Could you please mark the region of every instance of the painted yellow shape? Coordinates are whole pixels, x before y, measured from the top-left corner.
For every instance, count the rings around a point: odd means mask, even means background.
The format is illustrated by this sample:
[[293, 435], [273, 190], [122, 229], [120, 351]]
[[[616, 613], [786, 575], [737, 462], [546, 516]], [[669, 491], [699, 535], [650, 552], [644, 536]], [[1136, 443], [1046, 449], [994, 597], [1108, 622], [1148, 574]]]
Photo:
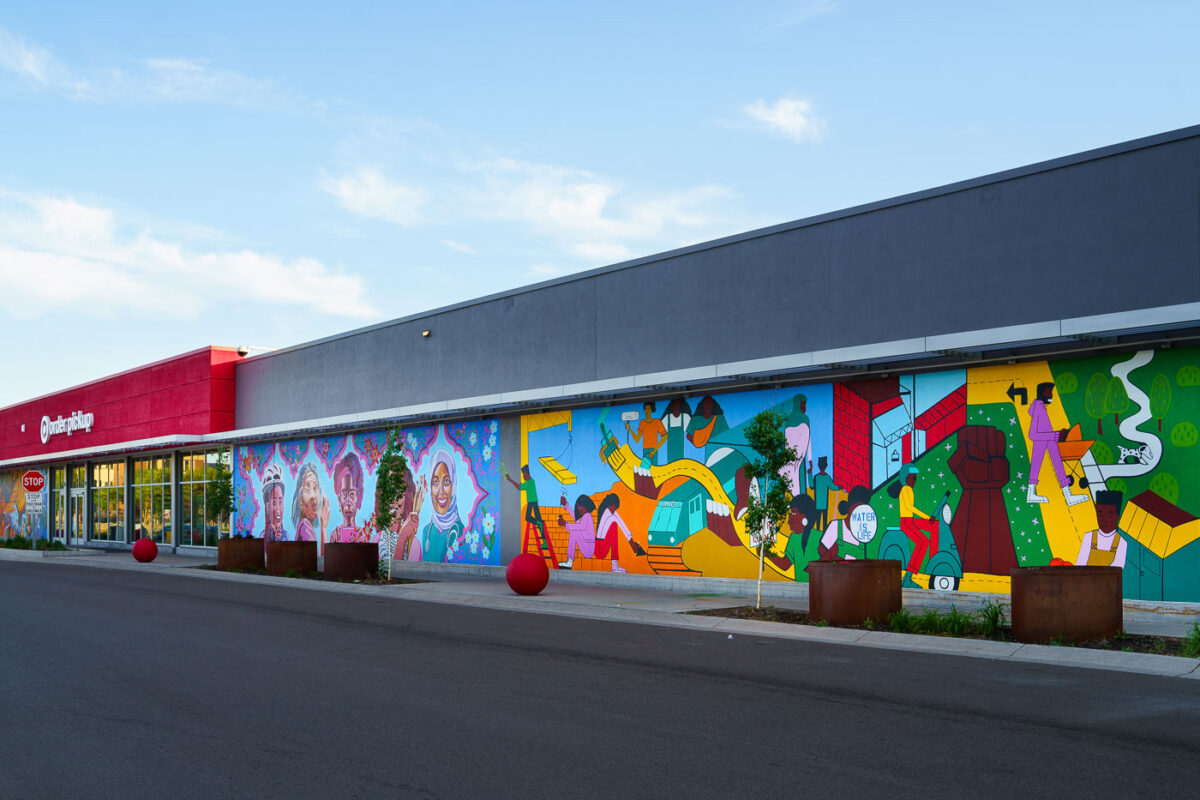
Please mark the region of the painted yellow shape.
[[[710, 469], [703, 464], [692, 459], [681, 459], [662, 466], [652, 466], [649, 471], [654, 485], [660, 486], [677, 476], [697, 481], [715, 502], [728, 506], [733, 511], [735, 505]], [[611, 452], [606, 461], [619, 480], [629, 488], [634, 490], [634, 466], [641, 462], [627, 443]], [[735, 532], [743, 547], [752, 553], [757, 553], [757, 548], [752, 546], [746, 534], [743, 521], [730, 517]], [[794, 579], [794, 566], [782, 571], [767, 561], [763, 567], [788, 580]], [[733, 548], [722, 542], [727, 552], [732, 552]], [[757, 575], [757, 559], [755, 558], [755, 578]], [[776, 546], [777, 550], [781, 548], [781, 544]]]
[[964, 574], [960, 582], [959, 591], [995, 593], [1007, 594], [1011, 592], [1011, 578], [1007, 576], [968, 572]]
[[[1012, 407], [1023, 435], [1027, 456], [1032, 457], [1032, 443], [1028, 436], [1030, 422], [1029, 405], [1023, 405], [1007, 396], [1010, 385], [1026, 389], [1031, 403], [1034, 398], [1038, 383], [1054, 381], [1046, 361], [1010, 365], [996, 365], [968, 369], [967, 376], [968, 405], [1004, 403]], [[1049, 458], [1045, 458], [1038, 477], [1039, 493], [1049, 499], [1047, 503], [1039, 504], [1043, 523], [1051, 551], [1050, 556], [1075, 562], [1084, 533], [1096, 528], [1094, 505], [1090, 502], [1067, 506]], [[1050, 422], [1056, 430], [1072, 427], [1059, 400], [1056, 389], [1053, 402], [1047, 409]], [[1012, 483], [1023, 492], [1027, 483], [1027, 475], [1018, 480], [1014, 475]], [[1063, 464], [1069, 472], [1071, 464]]]
[[[573, 423], [571, 410], [545, 412], [521, 415], [521, 434], [520, 438], [521, 458], [521, 465], [529, 464], [528, 437], [530, 433], [565, 424], [570, 432]], [[520, 470], [510, 470], [513, 474], [517, 474]]]
[[558, 462], [557, 459], [551, 456], [544, 456], [538, 459], [545, 469], [555, 476], [559, 483], [566, 485], [570, 485], [576, 483], [576, 476], [569, 470]]
[[1174, 528], [1133, 503], [1127, 503], [1120, 524], [1120, 529], [1160, 558], [1166, 558], [1185, 546], [1200, 538], [1200, 519], [1190, 521]]
[[[750, 580], [758, 579], [758, 562], [756, 554], [744, 548], [732, 547], [709, 530], [704, 528], [688, 537], [681, 546], [681, 558], [689, 569], [695, 570], [706, 576], [716, 576]], [[778, 573], [766, 568], [770, 566], [768, 561], [764, 566], [764, 580], [784, 580]]]

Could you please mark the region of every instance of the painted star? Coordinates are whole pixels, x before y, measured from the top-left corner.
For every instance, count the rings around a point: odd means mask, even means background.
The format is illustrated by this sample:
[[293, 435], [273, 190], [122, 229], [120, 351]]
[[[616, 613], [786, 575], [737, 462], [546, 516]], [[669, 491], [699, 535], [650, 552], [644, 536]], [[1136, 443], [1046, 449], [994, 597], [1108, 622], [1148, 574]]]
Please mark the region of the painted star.
[[1023, 476], [1023, 475], [1019, 470], [1016, 474], [1016, 477], [1019, 481]]
[[1011, 425], [1015, 425], [1017, 421], [1015, 417], [1011, 417], [1009, 421], [1010, 426]]
[[952, 450], [952, 444], [949, 442], [947, 442], [945, 448], [948, 453]]
[[1020, 558], [1022, 562], [1023, 562], [1027, 561], [1027, 557], [1024, 555], [1023, 554]]
[[944, 478], [945, 476], [944, 472], [939, 471], [938, 476], [940, 478]]
[[1034, 518], [1032, 522], [1035, 526], [1039, 525], [1040, 523], [1039, 519], [1035, 518]]

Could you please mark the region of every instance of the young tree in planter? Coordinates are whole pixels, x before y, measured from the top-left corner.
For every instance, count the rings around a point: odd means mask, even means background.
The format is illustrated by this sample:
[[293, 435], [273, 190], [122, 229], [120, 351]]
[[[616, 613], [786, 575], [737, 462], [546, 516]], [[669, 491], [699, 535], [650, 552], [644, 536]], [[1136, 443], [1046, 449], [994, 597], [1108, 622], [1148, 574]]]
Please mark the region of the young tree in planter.
[[384, 559], [387, 569], [387, 579], [391, 578], [392, 559], [397, 538], [397, 532], [391, 528], [396, 515], [396, 509], [400, 504], [408, 487], [404, 478], [408, 468], [407, 461], [401, 446], [402, 439], [400, 429], [393, 429], [388, 432], [388, 440], [377, 471], [377, 491], [378, 508], [376, 520], [381, 541], [386, 554]]
[[744, 430], [748, 444], [757, 456], [745, 466], [745, 474], [753, 481], [760, 482], [758, 495], [751, 493], [748, 499], [748, 508], [744, 516], [746, 532], [752, 543], [757, 543], [759, 563], [758, 567], [757, 608], [761, 609], [761, 590], [765, 551], [775, 542], [779, 529], [787, 518], [789, 509], [788, 485], [780, 472], [789, 464], [799, 459], [795, 449], [788, 444], [784, 432], [788, 416], [778, 412], [765, 411], [756, 415]]

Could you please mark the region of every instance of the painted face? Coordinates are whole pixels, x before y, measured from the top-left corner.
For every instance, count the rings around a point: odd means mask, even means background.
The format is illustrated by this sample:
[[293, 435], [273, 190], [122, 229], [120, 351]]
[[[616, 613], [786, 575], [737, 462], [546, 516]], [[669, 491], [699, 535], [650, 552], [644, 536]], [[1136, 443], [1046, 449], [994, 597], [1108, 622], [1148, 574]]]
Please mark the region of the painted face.
[[1110, 533], [1117, 529], [1119, 521], [1119, 514], [1116, 506], [1110, 505], [1096, 505], [1097, 524], [1101, 532], [1106, 533]]
[[282, 485], [276, 484], [271, 489], [267, 502], [266, 517], [269, 528], [274, 531], [281, 531], [284, 511], [284, 489]]
[[792, 532], [803, 532], [807, 526], [807, 521], [806, 516], [801, 509], [793, 509], [789, 512], [788, 523]]
[[454, 497], [453, 477], [449, 473], [445, 465], [440, 463], [435, 468], [431, 477], [430, 492], [435, 509], [438, 513], [443, 514], [448, 512]]
[[349, 470], [344, 470], [341, 474], [338, 489], [339, 506], [343, 514], [347, 519], [351, 519], [357, 510], [358, 500], [358, 496], [353, 478]]
[[318, 482], [316, 476], [310, 472], [306, 476], [300, 490], [300, 499], [301, 511], [304, 518], [312, 520], [317, 517], [320, 492]]

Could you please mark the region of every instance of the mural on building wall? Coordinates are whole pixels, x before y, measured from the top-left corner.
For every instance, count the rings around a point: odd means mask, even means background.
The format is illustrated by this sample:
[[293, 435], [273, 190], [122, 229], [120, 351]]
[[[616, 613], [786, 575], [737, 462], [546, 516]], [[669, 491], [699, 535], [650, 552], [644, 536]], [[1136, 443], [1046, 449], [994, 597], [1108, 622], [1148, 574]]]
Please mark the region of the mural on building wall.
[[487, 420], [403, 429], [403, 449], [409, 465], [408, 490], [399, 507], [391, 530], [381, 532], [376, 524], [376, 473], [386, 445], [386, 433], [376, 432], [238, 447], [234, 453], [235, 533], [275, 540], [316, 540], [321, 548], [328, 541], [379, 542], [382, 556], [390, 552], [395, 559], [452, 563], [499, 564], [500, 550], [498, 440], [498, 421]]
[[[48, 502], [49, 489], [43, 489], [37, 496], [31, 493], [27, 493], [21, 481], [28, 470], [0, 472], [0, 538], [10, 538], [20, 536], [28, 538], [46, 538], [47, 534], [45, 510]], [[42, 477], [46, 478], [46, 473], [42, 471]]]
[[522, 550], [541, 554], [557, 568], [748, 578], [757, 576], [757, 561], [742, 522], [749, 494], [758, 490], [741, 469], [750, 456], [742, 429], [762, 409], [786, 414], [786, 435], [800, 457], [783, 472], [793, 496], [789, 523], [767, 560], [767, 578], [805, 582], [807, 564], [816, 559], [894, 558], [902, 562], [906, 587], [1007, 592], [1011, 567], [1063, 563], [1122, 566], [1127, 598], [1200, 601], [1200, 434], [1200, 350], [1170, 349], [927, 373], [746, 393], [676, 397], [665, 401], [526, 415], [522, 418], [522, 472], [506, 476], [522, 497]]

